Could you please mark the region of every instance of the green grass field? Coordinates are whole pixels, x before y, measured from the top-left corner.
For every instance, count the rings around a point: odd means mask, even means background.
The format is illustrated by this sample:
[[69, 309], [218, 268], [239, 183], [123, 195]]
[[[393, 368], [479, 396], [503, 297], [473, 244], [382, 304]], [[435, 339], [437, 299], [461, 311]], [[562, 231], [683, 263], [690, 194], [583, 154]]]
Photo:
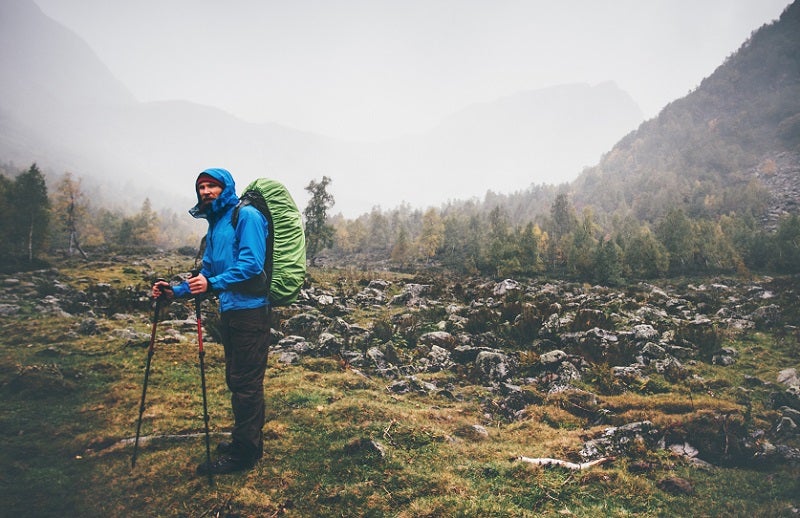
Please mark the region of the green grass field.
[[[734, 465], [700, 469], [664, 450], [643, 450], [583, 471], [539, 467], [514, 460], [519, 456], [573, 459], [586, 437], [598, 434], [606, 425], [594, 425], [569, 405], [569, 397], [540, 395], [540, 403], [529, 405], [523, 418], [510, 422], [487, 417], [486, 409], [496, 394], [448, 372], [420, 374], [420, 379], [454, 383], [463, 397], [455, 399], [434, 395], [391, 393], [387, 380], [349, 367], [337, 358], [305, 358], [297, 365], [282, 365], [271, 357], [265, 387], [267, 414], [265, 456], [252, 471], [208, 479], [194, 474], [205, 453], [196, 335], [186, 331], [176, 341], [165, 341], [162, 326], [153, 358], [136, 467], [130, 467], [148, 344], [131, 346], [111, 332], [118, 327], [132, 327], [149, 337], [151, 313], [139, 311], [126, 321], [97, 317], [98, 334], [77, 334], [78, 318], [30, 313], [2, 317], [0, 341], [0, 514], [8, 516], [320, 517], [347, 516], [399, 517], [652, 516], [795, 516], [800, 505], [800, 467], [787, 463], [753, 466]], [[779, 366], [797, 366], [797, 338], [754, 332], [731, 339], [742, 354], [736, 366], [724, 368], [700, 362], [691, 368], [705, 383], [655, 381], [636, 390], [609, 391], [601, 375], [583, 382], [622, 423], [647, 419], [663, 430], [681, 428], [713, 438], [728, 422], [768, 428], [775, 412], [768, 405], [770, 389], [741, 389], [745, 374], [770, 378]], [[212, 447], [230, 430], [231, 422], [221, 346], [208, 339], [206, 362]], [[64, 269], [62, 275], [75, 279], [91, 277], [121, 285], [141, 283], [137, 273], [108, 270], [90, 272]], [[665, 490], [663, 480], [672, 477], [683, 478], [692, 484], [691, 494]], [[487, 435], [471, 433], [476, 423], [486, 427]]]

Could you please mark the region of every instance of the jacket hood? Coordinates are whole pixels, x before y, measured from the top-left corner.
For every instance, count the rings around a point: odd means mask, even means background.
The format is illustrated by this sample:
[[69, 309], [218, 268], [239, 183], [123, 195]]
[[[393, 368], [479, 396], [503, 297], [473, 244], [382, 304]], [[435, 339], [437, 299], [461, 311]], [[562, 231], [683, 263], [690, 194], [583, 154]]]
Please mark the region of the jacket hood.
[[194, 218], [205, 218], [222, 215], [230, 206], [237, 204], [239, 200], [236, 194], [235, 183], [230, 172], [225, 169], [219, 168], [210, 168], [199, 173], [209, 175], [218, 180], [223, 186], [223, 190], [218, 198], [211, 203], [208, 207], [202, 208], [200, 194], [196, 191], [197, 199], [197, 204], [188, 211]]

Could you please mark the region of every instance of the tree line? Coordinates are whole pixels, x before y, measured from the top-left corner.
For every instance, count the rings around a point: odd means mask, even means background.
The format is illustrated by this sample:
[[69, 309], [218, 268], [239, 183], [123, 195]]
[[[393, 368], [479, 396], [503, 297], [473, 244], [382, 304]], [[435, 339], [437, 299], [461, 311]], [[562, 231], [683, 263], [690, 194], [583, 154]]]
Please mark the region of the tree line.
[[548, 211], [523, 221], [499, 203], [486, 212], [473, 203], [420, 211], [404, 206], [387, 213], [377, 209], [356, 219], [333, 218], [334, 237], [329, 252], [331, 257], [347, 262], [369, 264], [382, 259], [393, 267], [410, 269], [422, 265], [436, 265], [459, 273], [488, 275], [496, 277], [544, 275], [610, 285], [643, 279], [683, 275], [728, 274], [747, 275], [754, 271], [781, 273], [800, 273], [800, 217], [795, 214], [783, 218], [775, 231], [764, 229], [758, 220], [749, 213], [694, 217], [679, 207], [670, 208], [664, 216], [651, 223], [629, 215], [605, 214], [597, 216], [590, 207], [578, 213], [565, 192], [555, 194]]
[[48, 180], [35, 163], [26, 170], [10, 177], [0, 172], [0, 236], [4, 245], [0, 251], [0, 259], [7, 270], [45, 263], [47, 256], [56, 254], [88, 256], [91, 252], [99, 250], [110, 251], [144, 250], [160, 248], [173, 248], [200, 242], [199, 232], [169, 210], [155, 211], [149, 199], [145, 199], [138, 211], [128, 211], [100, 206], [86, 195], [81, 180], [68, 173], [51, 180], [52, 189], [48, 189]]
[[[796, 214], [782, 218], [776, 230], [765, 229], [750, 211], [698, 217], [677, 206], [669, 209], [664, 216], [652, 222], [620, 213], [596, 215], [589, 206], [578, 213], [566, 193], [545, 190], [535, 193], [540, 206], [549, 199], [550, 207], [537, 211], [528, 206], [525, 211], [499, 196], [487, 195], [487, 203], [495, 202], [492, 207], [471, 201], [418, 211], [405, 204], [386, 213], [378, 208], [353, 220], [328, 214], [335, 200], [328, 190], [332, 180], [324, 176], [321, 182], [311, 181], [306, 188], [311, 197], [304, 213], [309, 259], [332, 256], [338, 263], [371, 266], [382, 262], [394, 268], [411, 270], [435, 266], [463, 274], [479, 274], [497, 277], [545, 275], [610, 285], [637, 280], [669, 276], [726, 273], [746, 275], [753, 271], [800, 274], [800, 217]], [[4, 244], [0, 254], [4, 265], [13, 267], [22, 262], [34, 263], [45, 254], [87, 255], [98, 248], [112, 251], [187, 248], [194, 249], [205, 229], [186, 227], [190, 219], [168, 211], [156, 212], [147, 198], [133, 214], [94, 205], [82, 191], [81, 182], [68, 172], [52, 182], [55, 188], [49, 193], [43, 172], [35, 165], [11, 179], [0, 173], [0, 235]]]
[[[57, 178], [49, 178], [53, 189], [48, 189], [48, 179], [34, 162], [27, 171], [13, 171], [13, 166], [0, 163], [0, 237], [4, 245], [0, 251], [0, 266], [7, 271], [44, 265], [50, 257], [59, 255], [87, 257], [94, 252], [150, 252], [157, 249], [179, 249], [186, 253], [195, 254], [205, 231], [205, 225], [166, 209], [156, 211], [147, 197], [137, 211], [113, 209], [98, 204], [98, 200], [92, 200], [83, 189], [81, 179], [66, 173]], [[333, 244], [333, 228], [328, 223], [328, 211], [335, 202], [327, 188], [331, 180], [326, 176], [319, 182], [312, 180], [305, 189], [312, 196], [304, 212], [308, 251], [312, 255]]]

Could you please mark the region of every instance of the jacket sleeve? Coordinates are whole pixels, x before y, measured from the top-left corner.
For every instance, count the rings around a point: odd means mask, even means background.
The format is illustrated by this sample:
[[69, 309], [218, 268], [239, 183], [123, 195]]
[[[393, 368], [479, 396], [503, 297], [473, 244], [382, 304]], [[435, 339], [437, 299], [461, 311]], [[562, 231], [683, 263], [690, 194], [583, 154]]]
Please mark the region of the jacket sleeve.
[[180, 282], [180, 284], [173, 286], [173, 293], [175, 297], [179, 298], [184, 297], [190, 294], [190, 290], [186, 281]]
[[267, 228], [266, 219], [263, 214], [254, 207], [244, 206], [239, 211], [238, 223], [235, 229], [235, 242], [239, 244], [236, 249], [233, 264], [222, 273], [208, 279], [213, 290], [218, 291], [225, 290], [233, 284], [245, 281], [260, 274], [263, 270], [265, 263]]

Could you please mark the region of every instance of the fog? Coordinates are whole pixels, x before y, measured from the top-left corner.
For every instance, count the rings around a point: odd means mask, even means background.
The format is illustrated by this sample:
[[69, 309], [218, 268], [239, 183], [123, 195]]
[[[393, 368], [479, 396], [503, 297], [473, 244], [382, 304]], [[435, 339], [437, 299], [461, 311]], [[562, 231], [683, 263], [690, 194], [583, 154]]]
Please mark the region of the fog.
[[135, 0], [35, 0], [44, 13], [69, 28], [86, 41], [111, 71], [140, 101], [185, 100], [220, 108], [248, 122], [273, 122], [337, 138], [370, 141], [428, 131], [445, 116], [474, 103], [485, 102], [519, 92], [568, 83], [596, 84], [611, 80], [635, 100], [649, 119], [668, 103], [687, 94], [728, 57], [760, 26], [777, 18], [788, 3], [784, 0], [583, 0], [542, 1], [414, 0], [269, 1], [255, 0]]

